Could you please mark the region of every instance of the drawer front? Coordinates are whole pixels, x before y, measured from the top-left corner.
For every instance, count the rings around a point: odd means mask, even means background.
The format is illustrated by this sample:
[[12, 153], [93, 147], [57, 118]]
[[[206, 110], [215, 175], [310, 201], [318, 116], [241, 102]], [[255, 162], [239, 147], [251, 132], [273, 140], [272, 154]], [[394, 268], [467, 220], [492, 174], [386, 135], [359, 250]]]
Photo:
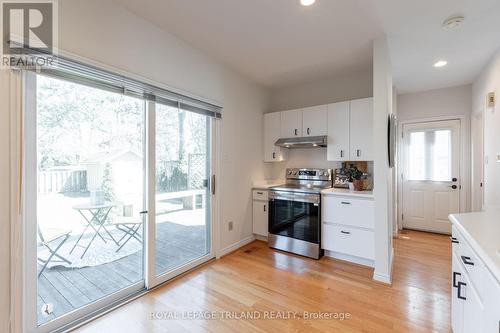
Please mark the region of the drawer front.
[[253, 200], [257, 200], [268, 201], [268, 191], [266, 190], [253, 190]]
[[356, 199], [347, 197], [327, 196], [323, 196], [323, 220], [328, 223], [338, 224], [366, 228], [374, 229], [374, 201], [365, 199]]
[[373, 260], [374, 258], [374, 233], [371, 231], [354, 228], [350, 227], [331, 224], [323, 224], [322, 241], [322, 248], [326, 250], [337, 252], [363, 258]]
[[480, 259], [473, 250], [457, 229], [454, 226], [452, 229], [452, 237], [455, 238], [458, 243], [453, 243], [453, 249], [462, 265], [469, 276], [472, 283], [478, 291], [481, 297], [483, 297], [484, 289], [482, 288], [485, 269], [484, 265]]

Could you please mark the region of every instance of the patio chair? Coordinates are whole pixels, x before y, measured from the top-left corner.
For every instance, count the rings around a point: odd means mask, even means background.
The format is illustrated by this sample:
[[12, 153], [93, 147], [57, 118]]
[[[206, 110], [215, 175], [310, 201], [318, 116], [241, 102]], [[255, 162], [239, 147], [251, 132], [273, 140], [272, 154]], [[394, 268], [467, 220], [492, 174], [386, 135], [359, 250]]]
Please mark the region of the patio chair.
[[[67, 240], [70, 236], [71, 231], [61, 229], [57, 229], [51, 228], [44, 230], [45, 235], [41, 232], [40, 228], [37, 229], [38, 235], [41, 245], [48, 249], [50, 254], [48, 258], [44, 259], [37, 257], [38, 261], [43, 265], [38, 275], [39, 278], [47, 266], [51, 262], [65, 262], [71, 265], [70, 261], [57, 253]], [[56, 242], [59, 240], [59, 243]]]
[[115, 252], [119, 252], [132, 238], [136, 239], [138, 242], [142, 244], [142, 237], [139, 231], [143, 223], [142, 218], [125, 216], [113, 217], [109, 222], [110, 224], [115, 226], [120, 231], [124, 232], [124, 235], [118, 240], [118, 244], [121, 244]]

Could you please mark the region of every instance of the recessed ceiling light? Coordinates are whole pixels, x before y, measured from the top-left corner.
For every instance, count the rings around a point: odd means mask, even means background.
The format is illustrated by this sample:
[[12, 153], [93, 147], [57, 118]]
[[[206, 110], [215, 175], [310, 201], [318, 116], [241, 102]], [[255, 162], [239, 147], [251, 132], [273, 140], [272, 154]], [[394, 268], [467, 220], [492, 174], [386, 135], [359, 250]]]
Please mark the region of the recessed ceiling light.
[[433, 66], [436, 68], [438, 68], [443, 67], [447, 65], [447, 61], [443, 60], [439, 60], [441, 61], [437, 61]]
[[300, 0], [301, 5], [304, 6], [309, 6], [315, 3], [315, 0]]
[[464, 19], [465, 19], [464, 16], [458, 15], [454, 16], [452, 16], [446, 19], [442, 24], [443, 28], [447, 30], [451, 30], [456, 28], [463, 23]]

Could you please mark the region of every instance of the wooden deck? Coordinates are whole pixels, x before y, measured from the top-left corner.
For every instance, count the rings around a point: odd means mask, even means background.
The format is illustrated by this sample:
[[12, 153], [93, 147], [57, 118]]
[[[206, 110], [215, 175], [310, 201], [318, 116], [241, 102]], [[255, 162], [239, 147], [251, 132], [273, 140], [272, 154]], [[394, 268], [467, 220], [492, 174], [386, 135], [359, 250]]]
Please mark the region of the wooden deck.
[[[38, 280], [38, 323], [42, 324], [53, 319], [131, 285], [136, 282], [142, 280], [143, 272], [142, 264], [143, 260], [143, 250], [110, 263], [97, 266], [74, 269], [70, 269], [61, 267], [45, 270]], [[157, 272], [165, 272], [206, 254], [206, 226], [184, 226], [173, 223], [161, 223], [157, 230]], [[44, 304], [53, 304], [53, 313], [48, 316], [42, 314], [40, 310]]]

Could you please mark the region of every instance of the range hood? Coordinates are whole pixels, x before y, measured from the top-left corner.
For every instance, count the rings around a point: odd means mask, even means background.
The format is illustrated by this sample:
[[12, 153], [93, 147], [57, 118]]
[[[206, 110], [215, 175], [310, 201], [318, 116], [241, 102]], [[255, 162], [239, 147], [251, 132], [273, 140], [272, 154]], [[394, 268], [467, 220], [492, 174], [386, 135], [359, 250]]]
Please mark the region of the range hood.
[[327, 136], [313, 136], [311, 137], [304, 137], [282, 138], [278, 139], [275, 143], [276, 146], [287, 148], [310, 148], [327, 147]]

